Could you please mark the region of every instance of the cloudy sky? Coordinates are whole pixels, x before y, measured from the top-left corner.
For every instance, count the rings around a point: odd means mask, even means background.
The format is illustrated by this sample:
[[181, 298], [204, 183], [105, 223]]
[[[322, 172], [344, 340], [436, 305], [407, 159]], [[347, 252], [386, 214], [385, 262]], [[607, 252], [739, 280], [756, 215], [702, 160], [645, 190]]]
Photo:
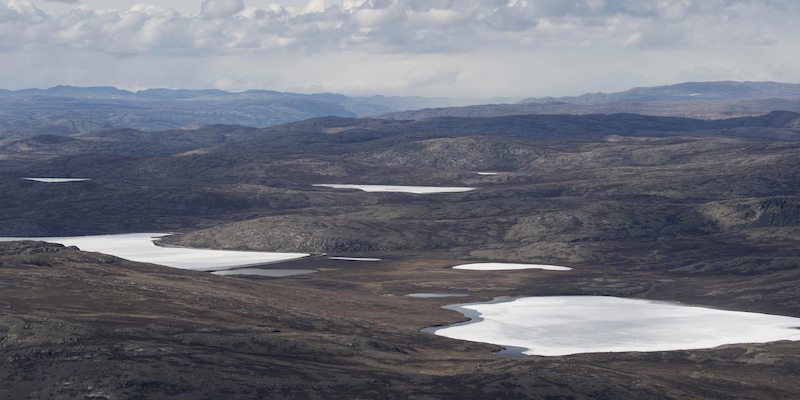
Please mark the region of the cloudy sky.
[[561, 96], [694, 81], [740, 80], [800, 83], [800, 2], [791, 0], [288, 0], [153, 0], [151, 4], [127, 0], [0, 0], [0, 88], [15, 89], [61, 85], [110, 86], [133, 90], [156, 87], [196, 89], [213, 88], [234, 91], [265, 89], [306, 93], [333, 92], [351, 95], [410, 95], [460, 97], [527, 96]]

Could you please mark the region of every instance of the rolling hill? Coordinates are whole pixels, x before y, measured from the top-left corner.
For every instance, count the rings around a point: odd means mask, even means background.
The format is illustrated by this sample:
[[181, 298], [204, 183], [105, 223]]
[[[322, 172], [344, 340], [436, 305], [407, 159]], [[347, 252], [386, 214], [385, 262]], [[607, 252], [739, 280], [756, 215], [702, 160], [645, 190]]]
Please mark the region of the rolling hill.
[[[161, 131], [114, 129], [73, 136], [27, 136], [0, 140], [0, 235], [17, 237], [149, 232], [172, 232], [159, 245], [239, 250], [308, 252], [313, 256], [264, 268], [311, 269], [313, 274], [285, 278], [227, 277], [138, 263], [38, 241], [0, 242], [0, 352], [6, 361], [0, 369], [0, 396], [19, 399], [35, 391], [42, 397], [149, 398], [422, 398], [445, 399], [514, 398], [555, 399], [794, 398], [800, 393], [794, 374], [800, 367], [800, 343], [735, 344], [704, 350], [578, 354], [570, 356], [506, 358], [493, 354], [500, 346], [448, 339], [421, 332], [421, 328], [464, 321], [463, 315], [439, 308], [454, 299], [405, 297], [412, 293], [461, 293], [457, 302], [478, 302], [500, 297], [573, 295], [629, 297], [800, 317], [800, 124], [800, 113], [779, 111], [757, 116], [712, 120], [620, 114], [566, 115], [521, 115], [487, 118], [442, 117], [414, 120], [321, 117], [264, 128], [224, 125], [198, 125]], [[323, 187], [314, 184], [370, 184], [476, 188], [469, 192], [432, 194], [379, 193]], [[457, 271], [448, 267], [471, 262], [516, 262], [570, 266], [571, 271]], [[91, 178], [82, 182], [41, 183], [21, 177]], [[334, 260], [331, 256], [378, 258], [376, 262]]]

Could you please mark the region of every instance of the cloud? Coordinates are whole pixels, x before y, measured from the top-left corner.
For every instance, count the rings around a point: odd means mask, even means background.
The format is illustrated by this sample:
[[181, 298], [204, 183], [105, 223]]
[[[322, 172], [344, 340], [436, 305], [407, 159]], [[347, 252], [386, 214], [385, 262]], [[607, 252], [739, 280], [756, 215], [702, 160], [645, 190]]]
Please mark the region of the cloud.
[[200, 15], [206, 18], [218, 19], [225, 18], [229, 18], [242, 11], [245, 7], [243, 0], [206, 0], [202, 2]]
[[402, 53], [463, 52], [486, 46], [510, 46], [530, 50], [554, 46], [576, 48], [587, 45], [609, 48], [661, 48], [691, 43], [697, 46], [744, 37], [751, 46], [797, 39], [798, 32], [776, 32], [768, 37], [757, 30], [774, 26], [776, 20], [788, 24], [800, 14], [792, 3], [774, 1], [721, 0], [702, 2], [687, 0], [634, 1], [630, 0], [352, 0], [337, 2], [314, 0], [298, 10], [273, 5], [266, 9], [246, 8], [243, 0], [205, 0], [198, 15], [184, 15], [154, 6], [139, 6], [124, 12], [111, 12], [76, 9], [64, 15], [46, 14], [25, 0], [11, 0], [0, 6], [0, 47], [5, 49], [53, 45], [95, 49], [102, 52], [178, 52], [182, 54], [191, 49], [201, 53], [219, 51], [266, 49], [290, 47], [299, 51], [316, 51], [327, 48], [357, 48], [378, 53]]
[[[230, 88], [256, 82], [299, 88], [343, 88], [345, 80], [324, 69], [316, 73], [320, 79], [302, 78], [287, 68], [313, 73], [315, 66], [307, 69], [301, 62], [348, 68], [339, 54], [358, 54], [358, 72], [342, 74], [365, 90], [431, 87], [430, 82], [441, 79], [440, 90], [463, 85], [481, 86], [481, 91], [515, 89], [505, 78], [476, 73], [488, 64], [510, 76], [521, 77], [530, 65], [505, 66], [500, 58], [489, 63], [479, 58], [518, 55], [527, 62], [547, 65], [552, 76], [562, 76], [555, 68], [575, 72], [601, 70], [614, 76], [603, 82], [669, 83], [682, 71], [716, 71], [729, 77], [762, 68], [775, 75], [792, 65], [800, 32], [795, 21], [800, 17], [800, 2], [773, 0], [311, 0], [301, 7], [248, 7], [245, 0], [204, 0], [199, 14], [187, 14], [143, 3], [123, 12], [77, 8], [63, 14], [47, 13], [25, 0], [0, 0], [0, 58], [16, 57], [46, 60], [49, 54], [62, 54], [61, 63], [82, 59], [112, 60], [122, 74], [135, 75], [122, 65], [134, 59], [144, 69], [149, 59], [154, 68], [164, 68], [171, 59], [175, 65], [210, 65], [208, 58], [235, 60], [227, 68], [240, 69], [251, 60], [259, 60], [259, 68], [249, 67], [247, 74], [194, 68], [195, 73], [215, 75], [211, 78], [192, 77], [191, 86], [218, 85]], [[654, 64], [661, 76], [643, 71], [649, 57], [676, 68], [668, 79], [661, 64]], [[79, 66], [72, 64], [68, 79], [77, 79]], [[599, 54], [609, 57], [602, 69], [596, 60]], [[470, 65], [435, 64], [457, 59]], [[479, 79], [495, 79], [495, 83], [478, 84]], [[578, 63], [581, 68], [566, 68], [566, 63]], [[378, 74], [363, 65], [385, 70]], [[57, 69], [47, 69], [52, 76], [59, 74]], [[5, 81], [17, 78], [5, 73]], [[794, 76], [792, 71], [781, 76]]]

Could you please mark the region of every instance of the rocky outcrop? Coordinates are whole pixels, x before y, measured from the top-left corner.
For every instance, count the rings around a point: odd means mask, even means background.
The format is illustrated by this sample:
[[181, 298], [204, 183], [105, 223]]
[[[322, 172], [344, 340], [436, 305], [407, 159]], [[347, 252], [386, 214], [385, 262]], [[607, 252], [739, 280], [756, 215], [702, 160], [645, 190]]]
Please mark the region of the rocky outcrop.
[[701, 207], [701, 211], [705, 217], [712, 221], [723, 229], [737, 229], [771, 227], [789, 227], [800, 226], [800, 198], [793, 196], [775, 196], [777, 197], [740, 199], [734, 200], [708, 203]]
[[414, 250], [432, 249], [454, 245], [453, 241], [448, 238], [431, 234], [435, 230], [434, 223], [415, 223], [392, 221], [371, 221], [340, 217], [308, 216], [279, 216], [255, 219], [162, 238], [159, 243], [199, 248], [230, 249], [239, 249], [284, 252], [339, 253]]

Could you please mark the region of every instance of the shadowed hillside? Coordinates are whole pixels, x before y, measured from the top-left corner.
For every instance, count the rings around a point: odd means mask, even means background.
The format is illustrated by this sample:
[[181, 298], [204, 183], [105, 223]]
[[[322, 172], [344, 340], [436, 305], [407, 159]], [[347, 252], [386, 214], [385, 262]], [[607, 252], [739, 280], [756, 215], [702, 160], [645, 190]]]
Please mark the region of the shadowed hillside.
[[592, 135], [601, 136], [658, 137], [683, 136], [740, 138], [750, 140], [765, 140], [794, 141], [800, 139], [800, 113], [777, 111], [763, 116], [710, 121], [683, 118], [646, 116], [627, 114], [573, 116], [567, 115], [522, 115], [488, 118], [458, 118], [444, 117], [413, 121], [398, 121], [375, 119], [354, 119], [333, 117], [317, 118], [273, 127], [259, 128], [221, 125], [199, 126], [193, 128], [156, 132], [146, 132], [127, 129], [111, 130], [74, 136], [79, 139], [92, 140], [104, 139], [111, 141], [157, 143], [189, 150], [229, 143], [255, 142], [270, 143], [272, 150], [313, 153], [320, 150], [309, 145], [344, 145], [352, 143], [371, 143], [378, 139], [393, 143], [427, 138], [485, 136], [539, 140], [578, 139]]

